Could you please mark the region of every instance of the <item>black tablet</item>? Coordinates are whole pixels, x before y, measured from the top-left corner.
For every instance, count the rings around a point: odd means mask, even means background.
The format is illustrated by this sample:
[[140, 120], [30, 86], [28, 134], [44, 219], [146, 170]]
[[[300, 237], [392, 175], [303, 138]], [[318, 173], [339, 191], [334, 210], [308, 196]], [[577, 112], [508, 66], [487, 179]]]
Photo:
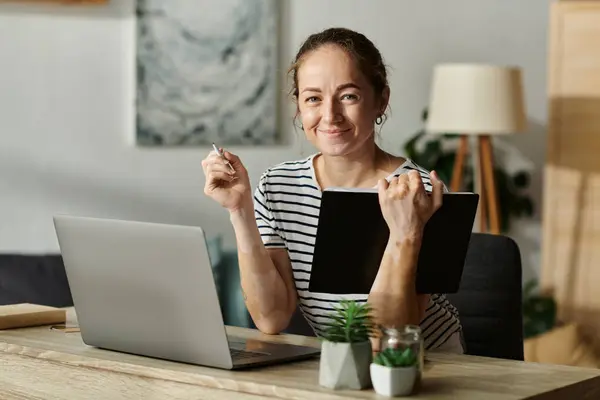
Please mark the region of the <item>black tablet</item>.
[[[376, 190], [336, 189], [323, 190], [309, 286], [309, 291], [336, 294], [368, 294], [378, 271], [389, 236], [389, 230], [381, 212]], [[427, 223], [418, 260], [416, 284], [417, 292], [421, 294], [446, 293], [454, 293], [458, 291], [480, 196], [474, 193], [444, 193], [443, 204]]]

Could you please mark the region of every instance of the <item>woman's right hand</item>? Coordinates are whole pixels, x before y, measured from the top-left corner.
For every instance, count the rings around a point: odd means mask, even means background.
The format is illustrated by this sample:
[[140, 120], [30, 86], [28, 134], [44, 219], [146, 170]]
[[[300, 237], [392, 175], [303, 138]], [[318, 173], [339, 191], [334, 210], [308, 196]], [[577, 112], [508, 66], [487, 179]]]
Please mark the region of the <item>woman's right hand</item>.
[[242, 208], [247, 203], [252, 203], [252, 194], [250, 186], [248, 174], [246, 169], [238, 157], [231, 153], [223, 151], [224, 156], [235, 170], [234, 173], [225, 162], [215, 151], [211, 151], [207, 157], [202, 161], [202, 165], [206, 180], [205, 182], [204, 193], [229, 211], [232, 212]]

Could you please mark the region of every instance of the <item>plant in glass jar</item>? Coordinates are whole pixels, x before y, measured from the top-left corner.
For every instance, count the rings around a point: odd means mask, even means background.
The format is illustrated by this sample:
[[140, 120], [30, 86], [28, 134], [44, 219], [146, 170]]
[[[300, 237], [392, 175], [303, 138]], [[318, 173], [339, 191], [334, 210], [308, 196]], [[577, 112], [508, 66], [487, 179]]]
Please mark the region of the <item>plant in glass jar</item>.
[[419, 331], [415, 331], [411, 326], [407, 326], [401, 331], [393, 329], [384, 329], [381, 344], [381, 350], [374, 358], [370, 366], [370, 373], [373, 387], [378, 394], [386, 396], [401, 396], [410, 394], [415, 390], [417, 385], [420, 380], [421, 369], [422, 343]]
[[370, 338], [373, 332], [374, 326], [371, 315], [371, 309], [368, 303], [358, 303], [354, 301], [341, 301], [331, 317], [331, 321], [326, 329], [320, 336], [322, 340], [322, 345], [319, 369], [319, 385], [333, 389], [363, 389], [369, 387], [371, 383], [369, 371], [372, 358], [372, 348]]

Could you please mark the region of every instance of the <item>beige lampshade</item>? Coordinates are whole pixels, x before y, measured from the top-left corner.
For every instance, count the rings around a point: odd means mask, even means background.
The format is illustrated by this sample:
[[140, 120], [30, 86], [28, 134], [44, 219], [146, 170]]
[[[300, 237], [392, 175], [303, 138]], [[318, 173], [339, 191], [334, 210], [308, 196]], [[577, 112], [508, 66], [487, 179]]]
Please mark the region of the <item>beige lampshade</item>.
[[428, 115], [426, 126], [427, 131], [433, 133], [486, 134], [509, 134], [523, 131], [526, 126], [526, 119], [523, 95], [521, 72], [520, 68], [478, 64], [443, 64], [435, 67], [433, 77]]

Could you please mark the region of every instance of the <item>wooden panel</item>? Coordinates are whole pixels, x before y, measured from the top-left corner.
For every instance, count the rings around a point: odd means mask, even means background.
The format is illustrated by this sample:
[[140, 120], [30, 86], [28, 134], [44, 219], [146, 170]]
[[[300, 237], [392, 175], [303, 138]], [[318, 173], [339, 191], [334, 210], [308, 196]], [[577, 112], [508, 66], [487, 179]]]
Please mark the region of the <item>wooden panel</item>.
[[559, 303], [559, 315], [561, 319], [580, 322], [591, 330], [600, 329], [600, 2], [581, 1], [558, 2], [552, 5], [551, 14], [549, 60], [549, 88], [548, 158], [544, 173], [543, 229], [541, 278], [543, 287], [553, 291]]

